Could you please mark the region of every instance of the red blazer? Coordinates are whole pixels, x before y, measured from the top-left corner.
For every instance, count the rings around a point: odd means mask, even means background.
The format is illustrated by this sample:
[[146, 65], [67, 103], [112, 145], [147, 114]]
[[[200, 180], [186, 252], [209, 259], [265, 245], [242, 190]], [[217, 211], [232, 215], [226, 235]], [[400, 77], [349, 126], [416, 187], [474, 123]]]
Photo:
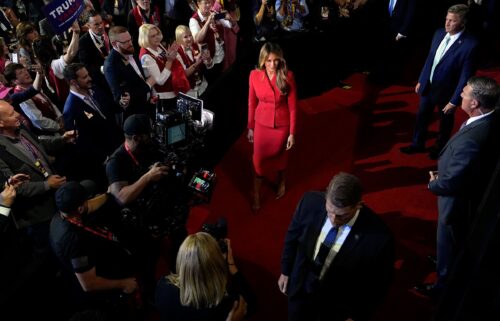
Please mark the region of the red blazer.
[[290, 87], [288, 95], [283, 95], [276, 85], [276, 78], [269, 80], [266, 74], [265, 70], [254, 70], [250, 72], [249, 83], [248, 122], [248, 128], [253, 129], [256, 121], [262, 125], [273, 128], [283, 126], [290, 126], [290, 134], [295, 134], [296, 122], [296, 111], [297, 105], [296, 86], [293, 73], [289, 70], [287, 76]]

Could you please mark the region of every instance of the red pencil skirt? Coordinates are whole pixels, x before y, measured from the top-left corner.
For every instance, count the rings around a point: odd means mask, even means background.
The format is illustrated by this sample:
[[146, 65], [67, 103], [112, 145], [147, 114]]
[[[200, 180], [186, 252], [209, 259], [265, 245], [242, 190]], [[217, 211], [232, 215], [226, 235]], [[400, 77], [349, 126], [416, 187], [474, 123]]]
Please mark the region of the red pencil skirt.
[[289, 134], [289, 126], [283, 126], [275, 128], [264, 126], [256, 122], [254, 129], [254, 136], [253, 163], [255, 171], [258, 176], [273, 176], [277, 171], [281, 171], [286, 168], [288, 160], [288, 154], [286, 151], [286, 145]]

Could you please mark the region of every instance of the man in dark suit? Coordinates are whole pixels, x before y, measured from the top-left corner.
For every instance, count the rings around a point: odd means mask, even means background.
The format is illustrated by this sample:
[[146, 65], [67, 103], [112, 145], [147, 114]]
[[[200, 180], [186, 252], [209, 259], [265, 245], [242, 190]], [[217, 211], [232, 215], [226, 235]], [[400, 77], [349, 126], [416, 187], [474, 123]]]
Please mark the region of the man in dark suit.
[[331, 181], [325, 194], [318, 192], [309, 192], [304, 195], [297, 208], [287, 233], [281, 261], [281, 275], [278, 281], [279, 289], [288, 296], [288, 320], [304, 321], [309, 320], [367, 320], [373, 312], [387, 289], [393, 272], [394, 254], [394, 242], [392, 234], [388, 228], [375, 213], [363, 205], [361, 198], [361, 184], [355, 176], [340, 172]]
[[64, 71], [65, 79], [70, 83], [70, 92], [64, 107], [63, 116], [65, 128], [69, 130], [77, 130], [77, 135], [73, 166], [76, 179], [92, 179], [101, 188], [107, 187], [104, 163], [107, 157], [111, 155], [123, 140], [123, 134], [116, 124], [115, 113], [119, 112], [119, 108], [97, 86], [93, 88], [92, 79], [83, 63], [74, 63], [67, 66]]
[[437, 159], [438, 154], [450, 137], [454, 121], [454, 111], [461, 101], [460, 94], [467, 81], [474, 74], [475, 54], [477, 43], [476, 39], [465, 29], [466, 17], [469, 9], [466, 5], [458, 4], [449, 8], [446, 18], [445, 28], [437, 30], [434, 35], [430, 51], [415, 89], [415, 92], [421, 95], [420, 103], [411, 146], [401, 147], [401, 153], [412, 154], [425, 151], [425, 141], [427, 137], [428, 126], [431, 120], [435, 106], [439, 106], [440, 123], [438, 137], [434, 147], [429, 155], [433, 159]]
[[430, 172], [429, 190], [438, 196], [437, 267], [437, 283], [420, 286], [416, 289], [428, 295], [439, 294], [443, 288], [449, 275], [458, 252], [463, 247], [469, 228], [473, 223], [475, 213], [481, 200], [489, 178], [499, 158], [498, 139], [498, 116], [494, 109], [500, 97], [500, 88], [494, 80], [484, 77], [472, 77], [464, 88], [462, 94], [462, 110], [468, 114], [469, 118], [462, 127], [449, 141], [439, 156], [438, 165], [438, 172]]
[[113, 48], [104, 63], [104, 73], [114, 98], [115, 102], [120, 104], [124, 109], [124, 120], [130, 115], [139, 113], [146, 114], [150, 114], [154, 112], [154, 108], [149, 102], [151, 88], [155, 83], [154, 79], [150, 77], [146, 79], [144, 73], [140, 60], [134, 54], [134, 49], [131, 36], [125, 27], [112, 27], [109, 33], [109, 37]]
[[74, 139], [72, 131], [66, 132], [63, 136], [53, 137], [40, 141], [31, 133], [21, 128], [20, 116], [10, 104], [0, 100], [0, 170], [7, 178], [17, 173], [22, 173], [30, 176], [30, 181], [19, 186], [17, 190], [17, 202], [14, 203], [13, 220], [17, 228], [24, 230], [33, 241], [35, 250], [45, 253], [48, 248], [48, 232], [49, 222], [55, 211], [53, 192], [65, 182], [66, 178], [55, 174], [51, 164], [53, 159], [46, 153], [45, 148], [52, 150], [61, 148], [64, 142], [69, 142]]
[[102, 70], [105, 59], [108, 55], [111, 49], [111, 44], [104, 27], [104, 23], [102, 17], [97, 11], [92, 10], [87, 13], [86, 22], [89, 28], [88, 32], [81, 36], [79, 42], [79, 48], [78, 55], [81, 63], [85, 64], [90, 75], [95, 85], [106, 91], [110, 91]]

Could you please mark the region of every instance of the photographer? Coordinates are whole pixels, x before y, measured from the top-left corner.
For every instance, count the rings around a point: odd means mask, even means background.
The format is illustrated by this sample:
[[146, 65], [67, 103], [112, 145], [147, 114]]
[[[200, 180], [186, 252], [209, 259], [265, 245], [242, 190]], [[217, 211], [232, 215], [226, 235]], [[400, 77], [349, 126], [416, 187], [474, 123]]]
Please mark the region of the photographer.
[[162, 321], [167, 320], [172, 321], [207, 320], [234, 321], [243, 319], [247, 312], [248, 291], [245, 291], [246, 283], [235, 264], [229, 239], [225, 239], [228, 251], [224, 256], [217, 241], [209, 233], [200, 232], [187, 237], [182, 244], [177, 255], [176, 266], [177, 274], [171, 274], [160, 279], [157, 286], [155, 300]]

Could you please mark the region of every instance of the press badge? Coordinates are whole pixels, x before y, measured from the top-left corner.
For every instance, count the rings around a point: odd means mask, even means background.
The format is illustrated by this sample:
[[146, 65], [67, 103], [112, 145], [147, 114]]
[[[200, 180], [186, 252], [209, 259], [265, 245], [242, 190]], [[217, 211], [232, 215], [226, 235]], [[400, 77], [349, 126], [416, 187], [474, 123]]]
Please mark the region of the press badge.
[[46, 179], [49, 175], [49, 174], [43, 165], [40, 160], [36, 160], [35, 162], [35, 166], [38, 168]]

